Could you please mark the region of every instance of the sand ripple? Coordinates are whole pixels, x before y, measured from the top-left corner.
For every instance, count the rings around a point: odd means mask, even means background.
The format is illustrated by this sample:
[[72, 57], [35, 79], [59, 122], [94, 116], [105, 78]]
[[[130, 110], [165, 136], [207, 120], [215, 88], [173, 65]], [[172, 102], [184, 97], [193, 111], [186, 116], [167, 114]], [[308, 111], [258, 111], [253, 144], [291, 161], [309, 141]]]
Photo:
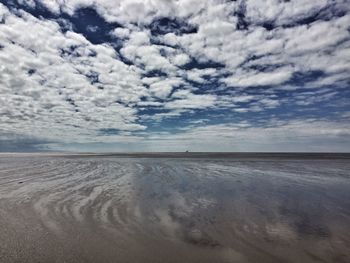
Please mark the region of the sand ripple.
[[0, 156], [0, 258], [1, 262], [240, 262], [349, 262], [350, 256], [350, 163], [346, 160], [316, 161], [280, 160], [240, 161], [209, 159], [110, 158], [106, 157]]

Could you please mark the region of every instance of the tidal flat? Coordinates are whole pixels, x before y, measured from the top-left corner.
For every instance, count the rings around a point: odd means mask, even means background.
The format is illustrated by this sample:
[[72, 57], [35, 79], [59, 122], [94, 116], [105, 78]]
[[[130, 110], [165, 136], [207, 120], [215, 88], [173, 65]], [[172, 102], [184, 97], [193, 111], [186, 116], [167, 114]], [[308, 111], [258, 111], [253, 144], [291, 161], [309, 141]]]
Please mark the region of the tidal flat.
[[295, 154], [221, 154], [141, 154], [110, 155], [48, 154], [0, 154], [0, 262], [92, 262], [96, 263], [121, 262], [162, 262], [219, 262], [253, 263], [276, 262], [332, 262], [343, 263], [350, 262], [350, 156], [346, 154], [331, 155]]

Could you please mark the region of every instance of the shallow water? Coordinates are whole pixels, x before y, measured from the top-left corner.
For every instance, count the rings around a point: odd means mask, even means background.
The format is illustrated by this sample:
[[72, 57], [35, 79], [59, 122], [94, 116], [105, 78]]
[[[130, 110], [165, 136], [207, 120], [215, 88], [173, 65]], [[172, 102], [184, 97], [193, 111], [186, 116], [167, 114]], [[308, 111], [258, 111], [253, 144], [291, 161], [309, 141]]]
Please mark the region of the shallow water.
[[137, 158], [61, 156], [0, 155], [0, 262], [263, 262], [350, 262], [350, 159], [261, 158], [251, 159], [227, 158]]

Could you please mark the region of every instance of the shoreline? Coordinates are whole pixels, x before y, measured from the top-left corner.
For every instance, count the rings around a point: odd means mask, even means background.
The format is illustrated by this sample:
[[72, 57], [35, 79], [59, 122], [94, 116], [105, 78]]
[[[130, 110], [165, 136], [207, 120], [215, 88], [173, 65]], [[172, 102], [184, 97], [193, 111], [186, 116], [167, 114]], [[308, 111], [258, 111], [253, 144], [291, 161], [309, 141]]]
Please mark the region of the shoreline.
[[127, 158], [188, 158], [190, 159], [195, 158], [234, 159], [263, 159], [267, 158], [276, 159], [350, 159], [350, 153], [343, 153], [339, 152], [333, 153], [328, 152], [324, 153], [318, 152], [141, 152], [99, 153], [91, 153], [49, 152], [23, 153], [16, 152], [10, 153], [4, 153], [0, 153], [0, 157], [25, 157], [32, 156], [55, 157], [70, 157], [74, 158], [93, 157], [104, 157]]

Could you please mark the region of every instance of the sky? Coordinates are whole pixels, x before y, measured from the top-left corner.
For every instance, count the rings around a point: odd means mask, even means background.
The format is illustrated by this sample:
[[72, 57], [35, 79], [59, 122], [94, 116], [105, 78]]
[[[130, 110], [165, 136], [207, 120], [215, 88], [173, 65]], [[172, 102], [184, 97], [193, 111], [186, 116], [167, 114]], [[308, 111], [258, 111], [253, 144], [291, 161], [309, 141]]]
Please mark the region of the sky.
[[268, 0], [264, 1], [250, 0], [225, 1], [220, 0], [0, 0], [0, 152], [70, 151], [108, 152], [189, 151], [328, 152], [350, 152], [350, 0]]

